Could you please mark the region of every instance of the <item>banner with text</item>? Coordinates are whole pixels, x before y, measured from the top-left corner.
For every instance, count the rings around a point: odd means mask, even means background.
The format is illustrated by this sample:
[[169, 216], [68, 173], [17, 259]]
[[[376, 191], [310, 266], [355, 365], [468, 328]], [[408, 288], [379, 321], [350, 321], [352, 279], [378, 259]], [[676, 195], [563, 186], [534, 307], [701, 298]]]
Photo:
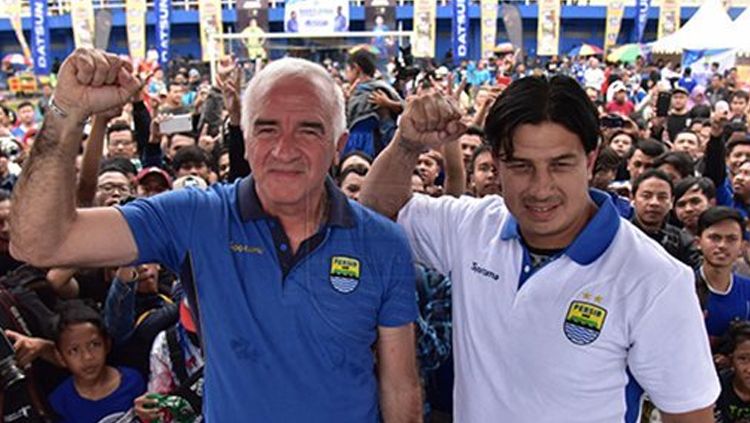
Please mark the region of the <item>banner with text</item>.
[[412, 44], [412, 53], [414, 57], [423, 58], [433, 58], [435, 54], [436, 34], [436, 2], [433, 0], [414, 0], [413, 24], [414, 32], [414, 41]]
[[680, 27], [680, 5], [679, 0], [662, 0], [660, 6], [659, 20], [658, 23], [657, 40], [675, 33]]
[[49, 54], [50, 42], [48, 14], [48, 7], [47, 0], [31, 0], [30, 4], [32, 19], [32, 53], [35, 75], [49, 75], [50, 71], [50, 58]]
[[485, 58], [493, 56], [496, 45], [498, 10], [498, 2], [495, 0], [481, 0], [481, 8], [480, 12], [481, 26], [481, 56]]
[[560, 15], [560, 0], [539, 0], [538, 5], [539, 10], [538, 15], [537, 42], [537, 50], [536, 54], [539, 56], [548, 56], [557, 55], [559, 51]]
[[146, 46], [146, 0], [126, 0], [126, 24], [129, 55], [136, 61], [140, 61], [145, 58]]
[[643, 35], [648, 19], [648, 14], [650, 7], [651, 0], [636, 0], [636, 4], [635, 27], [635, 33], [636, 39], [633, 41], [636, 43], [640, 43], [642, 39]]
[[94, 31], [95, 27], [94, 10], [92, 0], [76, 0], [71, 2], [71, 17], [75, 44], [76, 48], [86, 47], [90, 48], [94, 48]]
[[221, 4], [221, 0], [200, 0], [199, 5], [200, 27], [202, 58], [203, 61], [208, 61], [224, 57], [223, 44], [222, 40], [210, 37], [215, 34], [222, 34], [223, 30]]
[[607, 4], [606, 14], [605, 37], [603, 48], [606, 51], [617, 44], [617, 40], [620, 32], [622, 20], [624, 12], [624, 4], [623, 0], [609, 0]]
[[166, 72], [170, 58], [170, 42], [171, 0], [155, 0], [156, 2], [157, 21], [156, 26], [156, 42], [160, 65]]
[[284, 24], [285, 32], [293, 33], [314, 34], [337, 32], [345, 32], [349, 30], [349, 4], [348, 0], [286, 0], [284, 10]]
[[452, 38], [453, 54], [453, 59], [465, 59], [468, 55], [468, 33], [469, 27], [468, 4], [468, 0], [453, 0]]

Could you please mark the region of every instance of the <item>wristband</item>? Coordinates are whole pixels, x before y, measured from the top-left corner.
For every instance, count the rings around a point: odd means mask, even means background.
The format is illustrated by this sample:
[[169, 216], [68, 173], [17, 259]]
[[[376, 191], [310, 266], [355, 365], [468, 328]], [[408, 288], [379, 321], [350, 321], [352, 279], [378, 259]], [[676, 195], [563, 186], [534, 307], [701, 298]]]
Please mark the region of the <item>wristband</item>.
[[54, 93], [50, 98], [48, 105], [49, 108], [52, 112], [54, 114], [58, 117], [64, 119], [68, 118], [68, 113], [61, 109], [55, 102]]

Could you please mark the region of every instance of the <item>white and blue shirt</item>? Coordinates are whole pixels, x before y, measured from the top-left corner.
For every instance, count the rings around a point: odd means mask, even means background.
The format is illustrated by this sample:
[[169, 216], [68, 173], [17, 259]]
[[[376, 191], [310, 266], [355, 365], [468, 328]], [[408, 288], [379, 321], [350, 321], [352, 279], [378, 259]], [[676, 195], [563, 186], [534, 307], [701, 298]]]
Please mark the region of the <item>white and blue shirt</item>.
[[197, 305], [205, 357], [204, 414], [208, 423], [246, 421], [273, 422], [374, 422], [378, 420], [378, 394], [372, 349], [379, 326], [396, 327], [416, 321], [415, 277], [407, 239], [397, 225], [349, 200], [328, 180], [326, 186], [329, 198], [328, 221], [293, 254], [279, 222], [264, 212], [257, 197], [251, 176], [230, 185], [214, 185], [208, 190], [186, 189], [130, 203], [120, 208], [133, 233], [139, 251], [138, 263], [159, 262], [182, 275], [183, 284], [192, 277], [197, 288]]
[[631, 376], [646, 390], [657, 407], [669, 413], [687, 412], [712, 405], [720, 390], [690, 269], [669, 256], [659, 245], [619, 216], [607, 194], [592, 190], [590, 195], [598, 207], [597, 213], [568, 248], [539, 268], [533, 268], [528, 251], [520, 237], [518, 225], [499, 196], [489, 196], [482, 199], [445, 197], [436, 199], [416, 194], [399, 213], [398, 221], [406, 230], [417, 259], [453, 279], [453, 332], [455, 370], [454, 413], [456, 422], [613, 422], [634, 421], [638, 395], [625, 395]]

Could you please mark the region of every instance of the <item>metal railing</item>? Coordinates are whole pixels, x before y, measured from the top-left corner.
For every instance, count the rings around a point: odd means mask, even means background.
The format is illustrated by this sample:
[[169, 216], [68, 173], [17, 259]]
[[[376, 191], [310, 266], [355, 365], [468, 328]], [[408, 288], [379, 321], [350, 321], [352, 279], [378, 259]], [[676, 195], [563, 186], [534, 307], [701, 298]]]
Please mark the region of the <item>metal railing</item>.
[[[69, 14], [71, 9], [71, 2], [76, 0], [48, 0], [48, 10], [51, 15], [58, 15]], [[125, 0], [93, 0], [94, 9], [125, 9]], [[172, 8], [178, 10], [198, 10], [199, 4], [199, 0], [172, 0]], [[564, 4], [576, 4], [580, 6], [603, 6], [607, 4], [607, 0], [562, 0]], [[238, 0], [221, 0], [222, 8], [227, 9], [234, 9]], [[269, 0], [269, 8], [284, 8], [284, 0]], [[681, 0], [682, 6], [699, 6], [703, 0]], [[29, 0], [22, 0], [22, 16], [29, 16]], [[366, 0], [350, 0], [349, 3], [353, 6], [364, 6]], [[414, 4], [414, 0], [397, 0], [396, 4], [401, 6]], [[740, 7], [740, 3], [744, 6], [748, 5], [750, 0], [733, 0], [733, 4]], [[510, 0], [522, 4], [534, 4], [537, 0]], [[441, 6], [446, 6], [451, 4], [451, 0], [437, 0], [437, 4]], [[154, 0], [147, 0], [147, 10], [153, 10], [154, 6]], [[636, 0], [624, 0], [625, 6], [634, 6]], [[651, 6], [658, 6], [661, 0], [652, 0]], [[481, 0], [469, 0], [474, 4], [479, 4]], [[497, 0], [498, 4], [503, 0]]]

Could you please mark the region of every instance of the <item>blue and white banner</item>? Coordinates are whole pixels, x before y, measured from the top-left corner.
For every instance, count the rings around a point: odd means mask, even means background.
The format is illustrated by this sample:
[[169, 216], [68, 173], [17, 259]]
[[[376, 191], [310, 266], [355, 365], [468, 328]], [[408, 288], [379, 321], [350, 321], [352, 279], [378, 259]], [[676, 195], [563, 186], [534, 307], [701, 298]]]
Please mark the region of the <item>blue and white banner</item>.
[[651, 0], [636, 0], [636, 4], [635, 27], [635, 31], [636, 39], [633, 41], [636, 43], [640, 43], [642, 39], [645, 28], [647, 24], [648, 18], [648, 14], [650, 7]]
[[315, 34], [337, 32], [345, 32], [349, 30], [349, 0], [286, 0], [284, 4], [284, 24], [285, 32], [290, 33], [298, 33]]
[[170, 31], [171, 9], [171, 0], [155, 0], [156, 2], [157, 21], [156, 28], [156, 42], [160, 65], [166, 72], [170, 58]]
[[468, 0], [453, 0], [452, 38], [453, 54], [454, 59], [465, 59], [468, 55], [468, 31], [469, 27], [468, 8]]
[[32, 19], [32, 56], [36, 75], [50, 75], [50, 57], [49, 53], [50, 45], [49, 25], [48, 16], [48, 4], [47, 0], [31, 0], [30, 4]]

